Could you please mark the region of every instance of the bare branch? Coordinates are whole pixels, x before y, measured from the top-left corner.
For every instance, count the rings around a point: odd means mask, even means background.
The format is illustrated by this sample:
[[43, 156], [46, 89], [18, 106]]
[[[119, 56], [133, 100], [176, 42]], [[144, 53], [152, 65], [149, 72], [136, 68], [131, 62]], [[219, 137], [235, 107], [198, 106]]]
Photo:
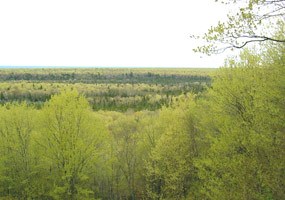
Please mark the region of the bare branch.
[[[237, 49], [241, 49], [243, 48], [250, 43], [259, 42], [269, 41], [285, 43], [285, 40], [282, 40], [271, 38], [264, 36], [249, 36], [244, 35], [240, 36], [231, 36], [236, 39], [245, 38], [251, 39], [244, 42], [240, 45], [234, 44], [229, 44], [228, 46], [214, 50], [216, 54], [219, 54], [225, 52], [226, 50], [235, 48]], [[220, 43], [226, 44], [226, 42], [219, 41], [222, 42]]]

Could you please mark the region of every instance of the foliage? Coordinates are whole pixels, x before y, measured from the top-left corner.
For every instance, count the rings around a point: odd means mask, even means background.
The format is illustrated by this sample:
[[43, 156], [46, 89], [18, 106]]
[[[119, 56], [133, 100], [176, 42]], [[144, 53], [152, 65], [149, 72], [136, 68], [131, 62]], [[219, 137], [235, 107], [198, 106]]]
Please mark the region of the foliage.
[[155, 144], [151, 150], [150, 155], [146, 163], [147, 195], [149, 199], [181, 199], [186, 198], [192, 183], [195, 176], [195, 170], [193, 164], [193, 159], [197, 156], [196, 152], [195, 141], [196, 137], [193, 123], [189, 114], [189, 110], [193, 108], [193, 96], [182, 96], [176, 104], [176, 105], [171, 108], [165, 108], [160, 111], [160, 126], [161, 133]]
[[[133, 111], [129, 108], [126, 112], [104, 111], [92, 111], [88, 101], [89, 95], [83, 96], [81, 89], [87, 93], [97, 89], [91, 85], [81, 84], [65, 85], [61, 83], [56, 94], [50, 93], [51, 97], [42, 107], [34, 107], [28, 103], [4, 103], [0, 107], [0, 199], [150, 199], [285, 199], [284, 187], [285, 145], [284, 131], [285, 111], [285, 45], [268, 43], [265, 48], [255, 52], [246, 48], [239, 57], [226, 60], [224, 68], [219, 69], [213, 77], [213, 83], [207, 90], [199, 94], [187, 93], [178, 93], [170, 97], [170, 104], [154, 110]], [[172, 87], [160, 85], [154, 87], [140, 85], [154, 91], [151, 99], [154, 103], [162, 97], [154, 93], [164, 89], [175, 90], [176, 86]], [[58, 86], [44, 85], [54, 83], [24, 83], [23, 88], [35, 87], [44, 90]], [[138, 89], [129, 84], [119, 86], [110, 84], [100, 86], [100, 88], [117, 87], [122, 92], [125, 86], [130, 93]], [[9, 92], [14, 91], [13, 82], [4, 82], [2, 99]], [[142, 96], [148, 96], [141, 89]]]
[[220, 70], [213, 84], [213, 88], [209, 92], [208, 112], [210, 116], [211, 121], [207, 120], [205, 122], [209, 128], [206, 130], [210, 143], [210, 147], [203, 158], [197, 161], [196, 164], [199, 169], [199, 176], [204, 182], [204, 188], [201, 192], [211, 199], [283, 199], [285, 194], [281, 188], [284, 184], [284, 154], [284, 93], [284, 54], [272, 63], [270, 65], [268, 57], [275, 57], [270, 50], [263, 55], [266, 60], [262, 61], [259, 57], [254, 55], [250, 52], [246, 51], [242, 54], [239, 62], [230, 62], [234, 64], [231, 68], [225, 68]]
[[54, 183], [54, 187], [50, 194], [57, 199], [77, 199], [81, 197], [87, 198], [92, 192], [83, 187], [85, 182], [88, 178], [87, 175], [98, 157], [103, 137], [102, 129], [99, 124], [93, 121], [91, 113], [86, 99], [75, 91], [64, 91], [59, 95], [53, 96], [49, 102], [47, 102], [42, 112], [43, 126], [44, 135], [42, 135], [42, 145], [45, 151], [46, 164], [49, 168], [51, 178]]
[[37, 155], [33, 139], [34, 135], [34, 121], [36, 113], [34, 110], [23, 103], [24, 104], [7, 104], [0, 108], [0, 144], [1, 158], [0, 156], [1, 164], [0, 170], [1, 188], [1, 194], [5, 197], [9, 198], [11, 197], [27, 199], [32, 198], [42, 192], [37, 182], [37, 177], [41, 171], [38, 168]]
[[205, 90], [211, 81], [209, 76], [213, 70], [209, 69], [122, 69], [119, 71], [116, 69], [85, 68], [79, 69], [68, 68], [62, 69], [44, 69], [0, 69], [0, 80], [2, 80], [0, 84], [0, 103], [27, 101], [28, 104], [32, 104], [39, 108], [43, 106], [44, 102], [50, 99], [52, 95], [57, 94], [66, 88], [74, 88], [86, 96], [93, 110], [103, 110], [126, 111], [130, 109], [137, 111], [148, 109], [149, 110], [156, 110], [164, 106], [171, 104], [172, 97], [177, 96], [183, 93], [192, 92], [197, 94]]
[[[216, 0], [216, 2], [220, 2], [227, 5], [231, 5], [235, 9], [227, 15], [228, 19], [226, 22], [219, 21], [217, 25], [210, 28], [208, 32], [200, 38], [208, 42], [207, 45], [197, 47], [194, 51], [208, 54], [219, 53], [223, 52], [228, 49], [239, 49], [244, 47], [251, 43], [270, 41], [274, 42], [285, 43], [284, 33], [285, 1], [283, 0], [243, 0], [245, 1]], [[283, 35], [276, 37], [275, 32], [281, 28], [282, 26]]]

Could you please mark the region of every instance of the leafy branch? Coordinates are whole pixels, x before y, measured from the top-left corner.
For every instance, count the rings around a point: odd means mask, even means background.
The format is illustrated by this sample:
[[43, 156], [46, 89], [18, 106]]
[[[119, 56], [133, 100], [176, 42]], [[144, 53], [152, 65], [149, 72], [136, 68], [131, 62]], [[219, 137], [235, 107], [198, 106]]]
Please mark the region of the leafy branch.
[[210, 28], [206, 34], [202, 37], [192, 36], [190, 38], [201, 39], [207, 42], [207, 45], [203, 45], [198, 47], [194, 49], [195, 52], [199, 52], [209, 54], [207, 55], [221, 53], [229, 49], [239, 49], [243, 48], [249, 44], [258, 42], [261, 43], [267, 41], [282, 43], [285, 43], [284, 33], [279, 37], [275, 37], [275, 35], [269, 32], [279, 30], [285, 23], [285, 0], [245, 0], [247, 1], [236, 0], [232, 1], [228, 0], [229, 1], [218, 1], [224, 4], [235, 4], [239, 5], [238, 12], [234, 14], [228, 15], [228, 22], [220, 22], [215, 26]]

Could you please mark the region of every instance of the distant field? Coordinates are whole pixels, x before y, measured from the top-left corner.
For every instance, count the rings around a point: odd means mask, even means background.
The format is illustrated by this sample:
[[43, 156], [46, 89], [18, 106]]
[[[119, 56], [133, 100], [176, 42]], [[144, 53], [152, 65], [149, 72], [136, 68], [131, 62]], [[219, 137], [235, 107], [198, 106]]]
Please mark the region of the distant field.
[[181, 68], [20, 68], [14, 69], [0, 69], [0, 99], [1, 103], [16, 101], [26, 101], [31, 104], [34, 104], [40, 108], [46, 100], [50, 99], [51, 95], [58, 93], [65, 88], [73, 88], [84, 94], [87, 98], [91, 106], [95, 110], [109, 110], [124, 111], [131, 109], [138, 111], [146, 109], [151, 110], [155, 110], [160, 108], [164, 105], [168, 105], [179, 95], [191, 92], [197, 94], [205, 90], [206, 87], [210, 85], [211, 81], [210, 75], [217, 69]]

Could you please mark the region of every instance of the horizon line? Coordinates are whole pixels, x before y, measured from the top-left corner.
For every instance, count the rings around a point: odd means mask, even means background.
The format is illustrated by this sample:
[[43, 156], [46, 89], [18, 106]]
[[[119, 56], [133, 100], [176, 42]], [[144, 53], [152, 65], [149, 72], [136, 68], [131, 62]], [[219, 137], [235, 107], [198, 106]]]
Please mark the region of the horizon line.
[[22, 68], [123, 68], [158, 68], [173, 69], [177, 68], [175, 69], [216, 69], [220, 67], [174, 67], [164, 66], [166, 67], [161, 66], [157, 67], [158, 66], [49, 66], [45, 65], [41, 66], [42, 65], [37, 66], [31, 65], [33, 66], [23, 65], [0, 65], [0, 68], [4, 69], [5, 68], [13, 68], [15, 69], [20, 68], [24, 69]]

